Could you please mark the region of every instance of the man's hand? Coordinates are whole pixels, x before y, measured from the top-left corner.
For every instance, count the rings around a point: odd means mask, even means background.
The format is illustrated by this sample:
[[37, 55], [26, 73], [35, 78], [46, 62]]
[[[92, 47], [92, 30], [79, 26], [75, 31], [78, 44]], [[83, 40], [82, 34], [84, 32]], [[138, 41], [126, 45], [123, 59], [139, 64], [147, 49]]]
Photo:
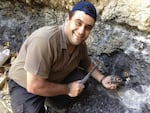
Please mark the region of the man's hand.
[[115, 83], [112, 83], [111, 76], [112, 75], [108, 76], [104, 77], [105, 78], [101, 81], [103, 86], [108, 89], [114, 90], [115, 89], [116, 89], [119, 84]]
[[75, 97], [79, 95], [83, 90], [85, 86], [83, 85], [85, 84], [81, 84], [80, 81], [81, 80], [73, 82], [72, 82], [68, 84], [69, 91], [68, 95], [71, 97]]

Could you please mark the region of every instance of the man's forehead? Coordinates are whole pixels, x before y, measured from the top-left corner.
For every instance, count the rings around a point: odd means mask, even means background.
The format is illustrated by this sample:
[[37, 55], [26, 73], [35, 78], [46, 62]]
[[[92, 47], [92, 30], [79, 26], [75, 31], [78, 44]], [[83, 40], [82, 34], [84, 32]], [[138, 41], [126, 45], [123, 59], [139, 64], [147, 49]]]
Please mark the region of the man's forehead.
[[95, 20], [90, 16], [84, 12], [82, 11], [75, 11], [73, 17], [74, 19], [78, 19], [84, 22], [85, 23], [93, 26], [95, 22]]

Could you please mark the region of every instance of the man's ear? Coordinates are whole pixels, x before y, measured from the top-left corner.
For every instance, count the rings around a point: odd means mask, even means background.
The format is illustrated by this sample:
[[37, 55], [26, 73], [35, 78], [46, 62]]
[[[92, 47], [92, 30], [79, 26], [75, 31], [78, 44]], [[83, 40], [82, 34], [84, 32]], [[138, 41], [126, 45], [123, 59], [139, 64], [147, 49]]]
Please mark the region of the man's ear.
[[68, 15], [65, 20], [67, 22], [70, 20]]

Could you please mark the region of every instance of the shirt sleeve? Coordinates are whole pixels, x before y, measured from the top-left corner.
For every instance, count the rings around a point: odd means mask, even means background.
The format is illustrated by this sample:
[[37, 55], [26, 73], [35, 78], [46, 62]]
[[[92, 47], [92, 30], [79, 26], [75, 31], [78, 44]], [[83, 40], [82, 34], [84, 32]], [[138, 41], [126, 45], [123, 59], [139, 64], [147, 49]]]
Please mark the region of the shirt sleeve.
[[33, 40], [28, 45], [26, 49], [28, 50], [26, 50], [27, 52], [25, 61], [25, 65], [24, 67], [26, 71], [31, 72], [31, 73], [42, 77], [46, 79], [47, 79], [49, 74], [51, 70], [52, 60], [52, 55], [53, 55], [51, 50], [50, 45], [47, 41], [48, 40], [43, 39], [40, 37], [38, 38], [33, 38]]

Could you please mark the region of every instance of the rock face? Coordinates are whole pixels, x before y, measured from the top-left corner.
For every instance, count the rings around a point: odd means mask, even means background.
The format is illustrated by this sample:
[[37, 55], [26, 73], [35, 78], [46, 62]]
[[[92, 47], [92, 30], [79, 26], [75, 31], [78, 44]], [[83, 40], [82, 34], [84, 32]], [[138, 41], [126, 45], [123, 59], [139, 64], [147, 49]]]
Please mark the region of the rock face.
[[[87, 0], [85, 1], [89, 1], [95, 4], [96, 8], [97, 6], [98, 13], [101, 17], [101, 19], [105, 21], [112, 20], [116, 21], [117, 22], [122, 24], [123, 23], [129, 24], [131, 26], [135, 26], [139, 28], [137, 29], [144, 30], [150, 32], [150, 9], [149, 4], [150, 6], [150, 1], [148, 0], [111, 0], [98, 0], [100, 1], [94, 0]], [[37, 4], [41, 6], [47, 5], [48, 6], [51, 8], [60, 10], [63, 9], [70, 9], [78, 0], [64, 0], [60, 1], [52, 0], [19, 0], [27, 4], [32, 5]], [[102, 12], [102, 16], [101, 14]]]
[[107, 20], [113, 20], [119, 23], [125, 23], [131, 26], [135, 26], [139, 28], [137, 29], [144, 30], [150, 32], [150, 9], [149, 4], [150, 6], [150, 1], [148, 0], [141, 0], [143, 1], [139, 0], [111, 0], [109, 3], [104, 9], [102, 13], [102, 17], [101, 15], [102, 20], [106, 21]]
[[[103, 88], [100, 84], [96, 82], [92, 79], [89, 80], [89, 85], [86, 92], [83, 96], [88, 98], [83, 98], [82, 99], [82, 95], [79, 101], [70, 108], [69, 113], [132, 113], [150, 113], [150, 79], [149, 75], [150, 71], [150, 34], [149, 36], [150, 28], [150, 24], [149, 20], [150, 16], [149, 10], [150, 0], [99, 0], [90, 0], [94, 3], [98, 10], [98, 15], [97, 21], [87, 41], [88, 46], [89, 50], [89, 54], [93, 59], [97, 59], [101, 62], [99, 68], [104, 74], [109, 75], [121, 75], [127, 71], [130, 76], [121, 86], [118, 90], [114, 91], [109, 91]], [[21, 45], [26, 38], [31, 32], [40, 27], [47, 25], [62, 24], [65, 20], [67, 14], [67, 10], [71, 8], [78, 0], [66, 0], [62, 1], [46, 0], [18, 0], [18, 2], [11, 0], [0, 0], [0, 45], [6, 46], [10, 48], [11, 52], [18, 51]], [[8, 96], [8, 93], [4, 93], [4, 94]]]

